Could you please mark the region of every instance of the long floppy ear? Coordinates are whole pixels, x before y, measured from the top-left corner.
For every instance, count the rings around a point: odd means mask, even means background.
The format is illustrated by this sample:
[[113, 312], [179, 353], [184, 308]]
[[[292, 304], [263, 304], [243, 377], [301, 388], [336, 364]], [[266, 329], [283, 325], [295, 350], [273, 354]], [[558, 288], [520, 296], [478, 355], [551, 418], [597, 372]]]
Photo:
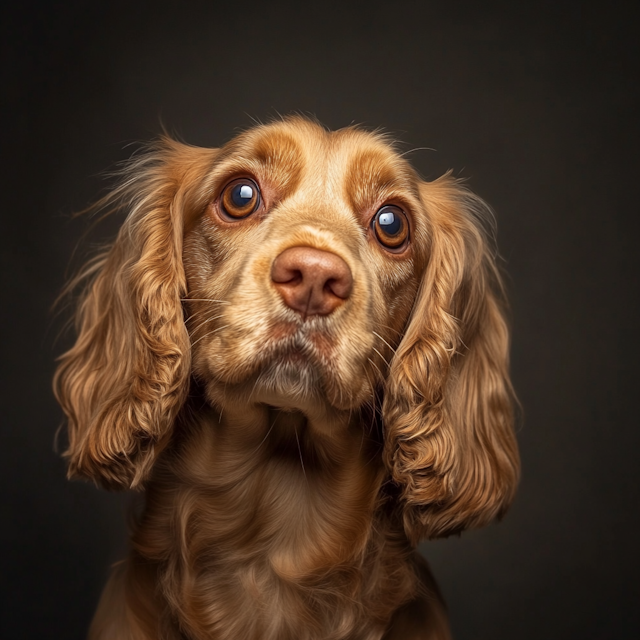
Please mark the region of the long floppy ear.
[[400, 502], [405, 531], [414, 544], [424, 537], [440, 537], [485, 524], [504, 513], [513, 498], [519, 475], [519, 458], [513, 427], [513, 407], [515, 400], [508, 373], [509, 334], [504, 315], [502, 285], [486, 228], [492, 213], [484, 203], [447, 174], [435, 182], [422, 184], [421, 195], [430, 223], [430, 243], [428, 261], [409, 324], [392, 362], [384, 399], [383, 414], [386, 432], [385, 459], [393, 481], [401, 488]]
[[121, 184], [96, 206], [102, 210], [126, 210], [128, 215], [113, 245], [90, 263], [75, 281], [88, 281], [80, 300], [76, 316], [77, 342], [61, 358], [54, 380], [54, 392], [68, 419], [69, 446], [64, 455], [68, 458], [70, 476], [89, 478], [108, 488], [136, 487], [144, 480], [156, 457], [171, 436], [171, 426], [187, 394], [190, 366], [190, 342], [184, 323], [181, 300], [184, 296], [186, 286], [181, 254], [185, 208], [189, 190], [211, 166], [215, 151], [187, 146], [165, 137], [145, 153], [134, 158], [123, 170]]

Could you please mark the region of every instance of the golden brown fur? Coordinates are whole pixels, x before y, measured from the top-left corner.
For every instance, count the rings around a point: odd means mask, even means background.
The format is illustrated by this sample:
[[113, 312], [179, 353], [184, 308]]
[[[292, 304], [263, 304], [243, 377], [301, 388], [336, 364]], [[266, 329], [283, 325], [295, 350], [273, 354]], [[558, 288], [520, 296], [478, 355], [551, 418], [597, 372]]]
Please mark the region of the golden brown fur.
[[[504, 512], [513, 497], [518, 475], [518, 455], [512, 428], [513, 395], [508, 376], [508, 334], [503, 315], [502, 289], [486, 227], [490, 213], [481, 201], [450, 176], [424, 183], [383, 137], [352, 128], [331, 133], [306, 120], [295, 118], [249, 130], [219, 150], [194, 148], [166, 138], [127, 165], [121, 183], [99, 206], [129, 214], [113, 246], [85, 269], [87, 284], [77, 312], [78, 342], [62, 356], [55, 380], [56, 394], [68, 418], [70, 476], [88, 478], [108, 488], [145, 488], [145, 508], [133, 532], [130, 558], [116, 567], [104, 592], [89, 635], [96, 640], [238, 640], [379, 640], [450, 637], [442, 602], [426, 566], [413, 549], [420, 539], [442, 536], [487, 523]], [[308, 316], [288, 303], [275, 282], [273, 261], [299, 247], [328, 256], [353, 279], [348, 294], [331, 298], [332, 312]], [[376, 240], [370, 221], [385, 203], [401, 207], [409, 222], [409, 242], [400, 251], [389, 251]], [[231, 179], [253, 178], [263, 194], [260, 207], [245, 219], [231, 219], [221, 211], [220, 195]]]

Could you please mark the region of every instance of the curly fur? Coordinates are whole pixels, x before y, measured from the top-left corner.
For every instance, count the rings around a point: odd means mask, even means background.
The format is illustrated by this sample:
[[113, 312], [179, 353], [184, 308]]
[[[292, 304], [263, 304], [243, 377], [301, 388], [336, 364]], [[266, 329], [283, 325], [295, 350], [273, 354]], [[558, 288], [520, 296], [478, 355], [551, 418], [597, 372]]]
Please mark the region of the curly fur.
[[[126, 165], [116, 188], [97, 207], [128, 213], [114, 245], [91, 262], [75, 283], [86, 282], [76, 316], [77, 342], [60, 360], [53, 387], [68, 419], [68, 476], [91, 479], [105, 487], [145, 489], [145, 508], [134, 528], [130, 558], [116, 567], [104, 592], [89, 634], [93, 639], [340, 639], [447, 638], [449, 633], [443, 604], [426, 566], [413, 549], [420, 539], [444, 536], [500, 518], [513, 498], [518, 476], [518, 454], [512, 427], [514, 397], [508, 374], [508, 331], [504, 317], [504, 296], [491, 235], [491, 211], [451, 175], [424, 183], [383, 137], [353, 128], [331, 133], [306, 120], [295, 118], [246, 131], [220, 150], [194, 148], [165, 137]], [[283, 303], [269, 277], [273, 260], [289, 247], [310, 247], [338, 255], [353, 275], [353, 292], [332, 314], [303, 319]], [[262, 209], [244, 221], [229, 221], [218, 209], [221, 189], [237, 176], [251, 176], [262, 189]], [[410, 221], [410, 245], [400, 253], [387, 252], [372, 236], [370, 220], [385, 202], [403, 207]]]

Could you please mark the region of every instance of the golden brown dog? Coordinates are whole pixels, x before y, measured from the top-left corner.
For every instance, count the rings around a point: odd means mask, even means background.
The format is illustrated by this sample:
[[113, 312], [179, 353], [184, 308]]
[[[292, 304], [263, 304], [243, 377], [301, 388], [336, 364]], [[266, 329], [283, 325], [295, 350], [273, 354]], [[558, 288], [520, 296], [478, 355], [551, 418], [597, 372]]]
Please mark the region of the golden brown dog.
[[483, 202], [449, 176], [424, 183], [384, 137], [353, 128], [331, 132], [299, 117], [248, 130], [221, 149], [195, 148], [166, 138], [127, 165], [120, 185], [99, 205], [129, 213], [114, 245], [85, 268], [86, 284], [77, 315], [78, 342], [61, 359], [54, 388], [68, 418], [70, 476], [89, 478], [108, 488], [145, 488], [145, 507], [133, 531], [130, 559], [116, 567], [102, 597], [89, 636], [96, 640], [316, 640], [438, 639], [450, 637], [444, 607], [427, 568], [414, 549], [420, 539], [443, 536], [486, 523], [503, 514], [515, 492], [519, 462], [512, 426], [513, 393], [508, 376], [508, 331], [503, 317], [502, 289], [487, 228], [491, 213]]

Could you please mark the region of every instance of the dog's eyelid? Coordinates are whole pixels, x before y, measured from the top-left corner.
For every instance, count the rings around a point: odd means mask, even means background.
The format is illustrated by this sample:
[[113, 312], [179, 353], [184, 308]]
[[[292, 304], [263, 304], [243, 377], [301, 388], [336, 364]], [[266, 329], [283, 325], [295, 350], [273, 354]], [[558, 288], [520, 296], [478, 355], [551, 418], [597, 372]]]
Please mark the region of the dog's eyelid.
[[240, 179], [247, 179], [253, 182], [262, 190], [262, 182], [254, 172], [250, 170], [245, 170], [233, 167], [232, 168], [228, 168], [218, 173], [212, 179], [212, 188], [211, 193], [213, 198], [218, 198], [229, 184]]

